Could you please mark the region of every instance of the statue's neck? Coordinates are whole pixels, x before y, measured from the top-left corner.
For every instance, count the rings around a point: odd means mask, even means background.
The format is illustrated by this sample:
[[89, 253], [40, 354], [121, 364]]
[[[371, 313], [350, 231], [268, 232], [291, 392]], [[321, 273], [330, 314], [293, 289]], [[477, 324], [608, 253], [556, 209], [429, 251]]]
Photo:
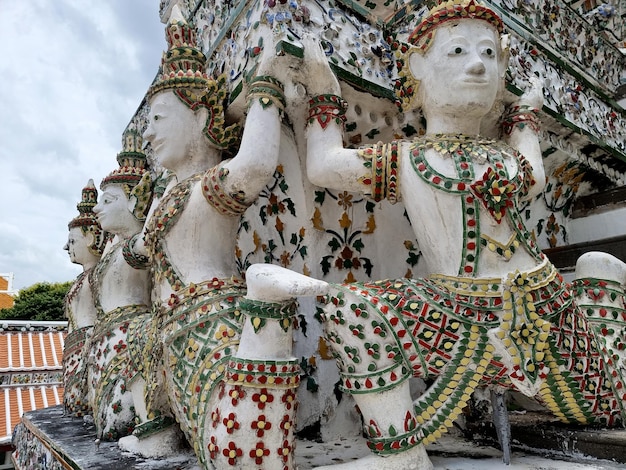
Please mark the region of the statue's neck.
[[426, 115], [427, 125], [426, 134], [453, 134], [478, 135], [480, 131], [481, 118], [467, 118], [460, 113], [455, 115], [441, 114], [438, 113], [434, 115]]
[[82, 264], [83, 270], [85, 272], [89, 271], [89, 270], [93, 269], [98, 262], [100, 258], [99, 257], [97, 258], [94, 257], [94, 259], [89, 261]]
[[121, 227], [113, 233], [118, 239], [120, 241], [128, 239], [140, 232], [142, 228], [142, 223], [138, 220], [133, 217], [134, 220], [130, 223], [129, 223], [127, 227]]
[[213, 148], [208, 146], [204, 146], [201, 148], [197, 148], [192, 151], [187, 159], [176, 167], [170, 169], [176, 176], [178, 182], [182, 181], [200, 172], [204, 172], [218, 164], [220, 161], [220, 152]]

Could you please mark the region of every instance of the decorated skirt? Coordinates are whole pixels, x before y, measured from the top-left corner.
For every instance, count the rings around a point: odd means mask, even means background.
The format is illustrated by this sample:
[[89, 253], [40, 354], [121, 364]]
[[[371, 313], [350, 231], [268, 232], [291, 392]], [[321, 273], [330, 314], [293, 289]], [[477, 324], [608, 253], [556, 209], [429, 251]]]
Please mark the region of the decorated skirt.
[[481, 279], [435, 275], [427, 279], [398, 279], [336, 286], [324, 309], [327, 337], [339, 365], [343, 390], [352, 394], [375, 393], [390, 389], [413, 376], [435, 381], [416, 402], [414, 411], [391, 432], [379, 429], [375, 423], [367, 423], [370, 449], [381, 454], [390, 453], [424, 442], [432, 442], [451, 427], [477, 387], [491, 385], [516, 389], [537, 398], [564, 421], [589, 422], [606, 420], [597, 411], [610, 398], [586, 393], [591, 381], [598, 390], [608, 376], [593, 333], [565, 283], [554, 267], [546, 260], [533, 271], [511, 273], [505, 278]]
[[90, 413], [90, 409], [88, 400], [87, 379], [87, 359], [89, 351], [85, 349], [85, 345], [93, 330], [93, 326], [87, 326], [82, 328], [76, 329], [67, 335], [64, 345], [63, 355], [64, 377], [64, 398], [63, 402], [65, 411], [76, 417], [81, 417]]
[[139, 372], [137, 368], [137, 359], [129, 346], [129, 330], [135, 330], [135, 324], [149, 322], [151, 317], [149, 307], [142, 305], [127, 305], [107, 312], [105, 317], [100, 319], [95, 327], [91, 341], [90, 377], [92, 393], [91, 400], [98, 437], [108, 440], [115, 440], [132, 432], [135, 425], [135, 411], [133, 398], [129, 387], [131, 382]]
[[224, 280], [216, 278], [199, 284], [193, 284], [173, 294], [159, 321], [161, 334], [164, 339], [164, 362], [169, 400], [182, 429], [201, 460], [206, 462], [205, 449], [201, 444], [203, 431], [206, 425], [207, 412], [210, 408], [209, 401], [213, 398], [217, 386], [224, 380], [229, 361], [237, 349], [241, 332], [242, 317], [238, 305], [239, 298], [245, 294], [245, 284], [240, 280], [233, 278]]

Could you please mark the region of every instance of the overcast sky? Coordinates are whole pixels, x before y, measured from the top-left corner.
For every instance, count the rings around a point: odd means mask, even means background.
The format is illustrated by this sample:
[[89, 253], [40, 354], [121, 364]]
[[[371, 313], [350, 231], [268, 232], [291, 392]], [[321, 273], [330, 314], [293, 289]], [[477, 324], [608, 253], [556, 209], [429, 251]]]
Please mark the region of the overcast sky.
[[76, 205], [89, 178], [93, 178], [98, 186], [101, 179], [117, 166], [115, 157], [121, 149], [121, 136], [157, 71], [162, 52], [165, 48], [164, 27], [159, 21], [157, 0], [0, 0], [0, 153], [0, 273], [14, 272], [14, 289], [20, 289], [41, 281], [58, 282], [73, 280], [82, 269], [70, 263], [66, 252], [62, 249], [67, 237], [69, 221], [78, 214]]

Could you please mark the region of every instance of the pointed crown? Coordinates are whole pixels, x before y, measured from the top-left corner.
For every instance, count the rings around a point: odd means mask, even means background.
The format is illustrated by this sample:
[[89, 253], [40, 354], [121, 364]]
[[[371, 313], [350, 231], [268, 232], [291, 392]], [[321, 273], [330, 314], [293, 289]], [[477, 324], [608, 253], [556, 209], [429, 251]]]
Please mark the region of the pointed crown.
[[131, 191], [139, 182], [147, 171], [147, 159], [142, 150], [142, 139], [137, 131], [132, 129], [125, 131], [122, 139], [123, 149], [117, 156], [117, 160], [120, 166], [103, 179], [100, 186], [101, 189], [110, 184], [118, 184], [122, 185], [126, 194], [130, 195]]
[[407, 41], [413, 45], [418, 46], [423, 50], [427, 49], [432, 39], [434, 31], [437, 27], [448, 21], [464, 19], [474, 19], [486, 21], [496, 28], [499, 33], [503, 33], [504, 27], [503, 22], [496, 13], [484, 5], [474, 0], [451, 0], [444, 1], [430, 10], [428, 14], [410, 35]]
[[160, 91], [168, 89], [189, 88], [202, 90], [207, 87], [209, 79], [205, 72], [206, 56], [196, 47], [196, 34], [194, 29], [186, 22], [177, 6], [175, 6], [170, 20], [166, 28], [166, 38], [168, 45], [168, 50], [163, 55], [160, 71], [148, 92], [149, 98]]
[[208, 111], [208, 115], [204, 130], [204, 134], [217, 148], [226, 149], [238, 142], [239, 130], [239, 125], [225, 126], [224, 111], [223, 104], [227, 97], [226, 80], [224, 74], [217, 79], [209, 78], [205, 72], [206, 58], [202, 51], [197, 48], [195, 29], [185, 21], [177, 5], [173, 8], [171, 18], [166, 28], [166, 38], [168, 45], [168, 50], [163, 53], [162, 62], [158, 75], [148, 91], [148, 100], [161, 91], [170, 90], [175, 93], [182, 102], [193, 111], [204, 106]]
[[91, 252], [98, 256], [101, 255], [108, 236], [102, 229], [93, 210], [97, 203], [97, 190], [92, 179], [90, 179], [87, 184], [82, 190], [82, 196], [81, 201], [76, 205], [80, 214], [73, 219], [68, 223], [68, 229], [76, 228], [80, 228], [85, 235], [90, 231], [93, 235], [93, 242], [89, 247]]
[[82, 190], [82, 196], [81, 201], [77, 204], [77, 208], [80, 214], [70, 221], [67, 228], [83, 227], [87, 226], [98, 225], [98, 223], [93, 209], [97, 203], [97, 190], [92, 179], [90, 179], [87, 184]]
[[127, 129], [124, 133], [122, 141], [123, 149], [117, 156], [117, 160], [120, 166], [103, 179], [100, 186], [102, 190], [109, 184], [120, 184], [129, 198], [134, 197], [136, 201], [133, 211], [134, 216], [139, 220], [144, 221], [152, 201], [152, 181], [150, 173], [147, 167], [147, 158], [145, 154], [142, 150], [143, 144], [143, 140], [140, 134], [134, 129]]

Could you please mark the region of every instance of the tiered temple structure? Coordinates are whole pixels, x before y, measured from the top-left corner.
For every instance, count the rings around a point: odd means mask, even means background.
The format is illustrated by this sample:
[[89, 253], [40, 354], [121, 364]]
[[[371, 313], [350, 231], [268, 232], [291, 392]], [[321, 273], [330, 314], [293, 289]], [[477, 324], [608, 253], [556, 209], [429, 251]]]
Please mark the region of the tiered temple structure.
[[[626, 223], [626, 118], [623, 110], [626, 87], [624, 5], [585, 1], [454, 1], [442, 3], [423, 1], [245, 1], [169, 0], [158, 6], [167, 41], [161, 70], [125, 130], [123, 155], [144, 136], [148, 163], [139, 173], [122, 160], [115, 184], [127, 189], [108, 196], [129, 222], [120, 228], [108, 216], [102, 201], [96, 211], [103, 228], [117, 235], [105, 252], [128, 267], [112, 268], [101, 261], [94, 269], [103, 280], [107, 270], [141, 299], [100, 310], [94, 326], [102, 340], [90, 343], [91, 408], [97, 410], [94, 437], [103, 440], [135, 431], [121, 441], [122, 447], [146, 458], [172, 455], [189, 443], [201, 468], [294, 469], [295, 433], [327, 441], [360, 434], [364, 415], [369, 446], [382, 460], [371, 459], [358, 468], [401, 468], [391, 460], [436, 439], [453, 425], [476, 389], [491, 388], [496, 409], [505, 390], [520, 391], [566, 422], [614, 424], [624, 421], [622, 334], [626, 318], [623, 300]], [[410, 388], [419, 410], [404, 410], [403, 423], [380, 426], [365, 390], [391, 397], [396, 383], [413, 374]], [[18, 469], [42, 452], [53, 469], [62, 462], [84, 469], [67, 451], [30, 430], [22, 430], [16, 443]], [[402, 176], [402, 154], [411, 155], [417, 189], [421, 180], [465, 201], [456, 226], [436, 225], [456, 208], [439, 196], [425, 196]], [[458, 55], [456, 70], [472, 77], [470, 88], [443, 88], [425, 72], [447, 68]], [[451, 276], [440, 252], [445, 247], [456, 260], [453, 240], [462, 240], [463, 261]], [[116, 283], [96, 288], [96, 305], [110, 301]], [[466, 104], [483, 82], [490, 84], [489, 92]], [[445, 105], [462, 114], [460, 120], [435, 111]], [[437, 153], [456, 165], [453, 171], [431, 159]], [[348, 155], [358, 156], [366, 165], [351, 166]], [[330, 291], [325, 311], [315, 301]], [[473, 20], [481, 26], [470, 34], [463, 28]], [[428, 458], [420, 451], [420, 468], [429, 468]], [[447, 34], [452, 39], [448, 51], [441, 43]], [[124, 426], [106, 427], [123, 416]], [[580, 255], [601, 250], [611, 256]], [[106, 384], [109, 395], [97, 393]]]

